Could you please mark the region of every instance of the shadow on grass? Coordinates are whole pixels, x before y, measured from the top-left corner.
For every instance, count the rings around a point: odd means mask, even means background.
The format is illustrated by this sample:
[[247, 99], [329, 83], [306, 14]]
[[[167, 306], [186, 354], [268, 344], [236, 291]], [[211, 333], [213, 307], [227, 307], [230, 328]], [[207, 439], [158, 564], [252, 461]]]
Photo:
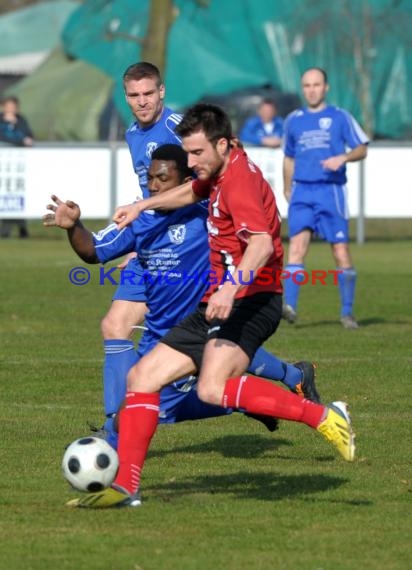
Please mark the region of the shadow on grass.
[[[273, 472], [265, 473], [251, 473], [240, 471], [234, 473], [218, 475], [209, 475], [187, 478], [177, 481], [170, 481], [164, 484], [150, 485], [146, 488], [161, 494], [164, 501], [170, 501], [179, 496], [186, 496], [192, 493], [198, 495], [199, 493], [232, 495], [237, 499], [255, 499], [267, 501], [277, 501], [298, 498], [306, 499], [309, 495], [338, 489], [349, 481], [349, 479], [321, 474], [309, 474], [291, 475], [277, 474]], [[321, 501], [325, 502], [362, 505], [366, 506], [372, 504], [367, 501], [338, 500], [334, 498], [321, 497]], [[311, 502], [319, 499], [311, 497]]]
[[[365, 328], [371, 326], [383, 324], [397, 325], [404, 324], [408, 324], [408, 321], [402, 320], [390, 320], [384, 319], [380, 317], [373, 317], [365, 319], [359, 320], [358, 321], [360, 328]], [[334, 319], [332, 320], [313, 321], [305, 323], [297, 323], [293, 325], [293, 328], [300, 329], [313, 328], [318, 327], [333, 326], [335, 327], [339, 325], [339, 320]]]
[[161, 457], [173, 453], [194, 454], [216, 452], [227, 458], [257, 458], [262, 456], [269, 451], [274, 451], [278, 449], [282, 446], [289, 446], [293, 445], [287, 440], [283, 439], [272, 439], [254, 434], [255, 435], [230, 435], [219, 437], [201, 444], [179, 447], [175, 447], [165, 450], [152, 450], [148, 453], [150, 457]]

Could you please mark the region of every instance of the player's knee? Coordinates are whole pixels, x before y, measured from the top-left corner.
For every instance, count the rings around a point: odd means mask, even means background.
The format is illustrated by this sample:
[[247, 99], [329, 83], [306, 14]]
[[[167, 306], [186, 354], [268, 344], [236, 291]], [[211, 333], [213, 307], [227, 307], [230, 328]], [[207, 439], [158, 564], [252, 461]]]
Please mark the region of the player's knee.
[[308, 244], [304, 243], [298, 240], [295, 242], [290, 241], [288, 261], [291, 264], [302, 264], [307, 253], [308, 248]]
[[223, 394], [221, 390], [217, 389], [216, 385], [210, 383], [204, 382], [199, 382], [197, 388], [197, 392], [199, 399], [205, 403], [213, 405], [221, 405]]
[[130, 391], [138, 391], [138, 381], [139, 375], [138, 368], [138, 364], [136, 364], [128, 371], [127, 376], [127, 390]]
[[333, 254], [335, 262], [338, 267], [347, 268], [352, 266], [352, 262], [348, 244], [346, 243], [336, 243], [338, 244], [333, 244], [332, 249]]
[[102, 336], [106, 339], [111, 338], [113, 338], [111, 333], [112, 333], [113, 328], [112, 327], [112, 320], [109, 315], [107, 315], [101, 320], [100, 327]]
[[109, 313], [102, 319], [100, 327], [102, 336], [105, 340], [110, 339], [115, 339], [130, 338], [130, 332], [129, 328], [125, 322], [118, 318], [116, 318]]
[[150, 352], [149, 354], [144, 357], [130, 369], [127, 375], [127, 388], [129, 391], [138, 392], [151, 393], [160, 391], [163, 387], [169, 383], [169, 379], [166, 372], [160, 369], [156, 360]]

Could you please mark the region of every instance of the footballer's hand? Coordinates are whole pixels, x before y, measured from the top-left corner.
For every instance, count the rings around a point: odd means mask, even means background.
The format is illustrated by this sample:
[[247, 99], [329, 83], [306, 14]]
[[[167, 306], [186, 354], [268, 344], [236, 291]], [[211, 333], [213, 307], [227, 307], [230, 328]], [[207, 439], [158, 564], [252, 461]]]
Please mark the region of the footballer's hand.
[[268, 136], [262, 138], [261, 143], [263, 146], [273, 148], [277, 148], [281, 146], [282, 140], [281, 138], [274, 136]]
[[333, 156], [321, 161], [321, 166], [322, 164], [323, 169], [331, 171], [336, 171], [343, 166], [346, 162], [346, 154], [341, 154], [343, 155], [339, 155]]
[[227, 288], [222, 287], [211, 296], [209, 300], [205, 315], [207, 321], [209, 322], [215, 319], [219, 319], [224, 320], [229, 317], [233, 307], [234, 297], [234, 293]]
[[47, 209], [52, 212], [45, 215], [42, 219], [45, 227], [55, 226], [64, 229], [69, 229], [73, 227], [80, 218], [81, 212], [79, 206], [74, 202], [69, 200], [63, 203], [56, 195], [52, 195], [51, 198], [54, 203], [47, 205]]
[[117, 268], [122, 270], [126, 268], [130, 260], [137, 257], [137, 252], [132, 252], [128, 254], [122, 262], [117, 265]]
[[142, 201], [138, 201], [132, 204], [118, 207], [115, 212], [112, 219], [116, 223], [119, 230], [125, 227], [135, 220], [139, 216], [143, 209], [140, 205]]

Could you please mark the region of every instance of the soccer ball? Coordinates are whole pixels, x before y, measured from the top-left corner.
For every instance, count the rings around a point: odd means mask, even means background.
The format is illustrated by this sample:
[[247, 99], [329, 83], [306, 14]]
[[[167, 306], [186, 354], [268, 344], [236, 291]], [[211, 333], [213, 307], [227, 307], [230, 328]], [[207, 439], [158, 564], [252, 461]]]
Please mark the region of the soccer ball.
[[108, 487], [113, 481], [116, 475], [119, 463], [117, 453], [105, 440], [91, 436], [81, 438], [76, 440], [67, 447], [63, 457], [62, 464], [63, 476], [74, 488], [80, 491], [91, 492], [98, 492]]

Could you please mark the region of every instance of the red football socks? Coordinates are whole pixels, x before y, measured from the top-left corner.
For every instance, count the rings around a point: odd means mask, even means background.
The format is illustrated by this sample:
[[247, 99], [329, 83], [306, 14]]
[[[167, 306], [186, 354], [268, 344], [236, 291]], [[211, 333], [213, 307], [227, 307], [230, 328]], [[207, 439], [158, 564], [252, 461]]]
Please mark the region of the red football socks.
[[156, 393], [127, 392], [126, 397], [126, 406], [120, 411], [119, 418], [119, 440], [118, 451], [120, 464], [118, 473], [114, 482], [117, 485], [123, 488], [132, 494], [138, 490], [140, 482], [141, 473], [151, 440], [156, 430], [158, 422], [160, 395]]
[[230, 407], [243, 409], [250, 413], [269, 416], [303, 423], [315, 429], [319, 424], [324, 414], [325, 407], [302, 398], [277, 386], [270, 382], [257, 377], [245, 376], [229, 378], [226, 382], [222, 404], [225, 408]]
[[[136, 492], [139, 487], [141, 474], [148, 449], [158, 424], [159, 405], [160, 397], [158, 393], [150, 393], [128, 392], [126, 396], [126, 405], [119, 415], [119, 445], [118, 449], [120, 462], [119, 470], [114, 483], [132, 494]], [[325, 407], [302, 398], [260, 378], [248, 376], [228, 378], [226, 382], [222, 404], [225, 408], [230, 407], [243, 409], [250, 413], [269, 416], [304, 423], [313, 428], [318, 426], [324, 415]]]

